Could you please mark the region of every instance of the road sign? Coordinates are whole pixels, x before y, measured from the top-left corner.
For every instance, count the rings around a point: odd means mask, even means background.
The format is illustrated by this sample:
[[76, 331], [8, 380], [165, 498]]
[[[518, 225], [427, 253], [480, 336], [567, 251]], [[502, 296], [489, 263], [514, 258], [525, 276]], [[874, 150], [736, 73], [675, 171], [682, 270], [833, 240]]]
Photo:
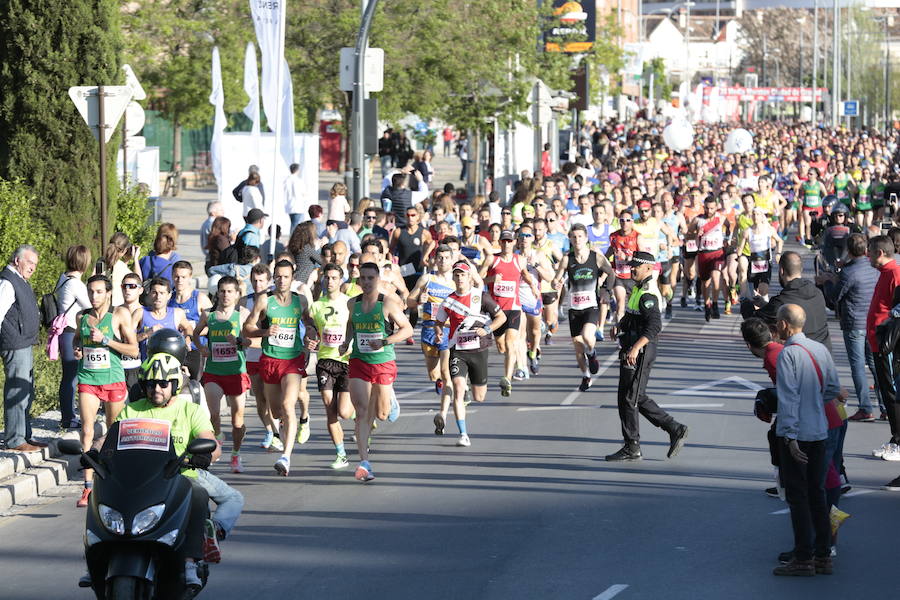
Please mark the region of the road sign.
[[859, 116], [859, 100], [849, 100], [841, 102], [841, 116], [854, 117]]
[[[365, 66], [364, 83], [366, 92], [379, 92], [383, 90], [383, 79], [384, 51], [380, 48], [367, 48], [365, 56]], [[339, 88], [343, 91], [353, 91], [353, 87], [355, 71], [355, 48], [348, 48], [341, 48], [340, 57], [340, 73]]]
[[132, 100], [127, 106], [125, 112], [125, 135], [128, 137], [136, 136], [142, 129], [146, 121], [144, 109], [136, 101]]
[[124, 64], [122, 68], [125, 74], [126, 84], [127, 87], [131, 88], [133, 94], [132, 96], [133, 100], [143, 100], [147, 98], [146, 94], [129, 64]]
[[94, 135], [96, 139], [100, 140], [99, 129], [103, 129], [103, 141], [108, 142], [111, 138], [122, 115], [132, 97], [132, 89], [127, 86], [104, 86], [104, 109], [105, 123], [101, 125], [99, 116], [100, 112], [98, 86], [77, 86], [69, 88], [68, 93], [74, 104]]

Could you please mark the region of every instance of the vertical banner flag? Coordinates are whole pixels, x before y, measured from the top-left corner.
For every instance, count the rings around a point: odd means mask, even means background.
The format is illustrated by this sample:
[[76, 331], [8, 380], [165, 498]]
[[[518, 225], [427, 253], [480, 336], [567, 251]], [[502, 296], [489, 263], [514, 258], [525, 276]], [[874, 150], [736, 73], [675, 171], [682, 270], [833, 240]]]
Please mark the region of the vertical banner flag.
[[212, 52], [212, 90], [208, 101], [215, 107], [213, 133], [210, 146], [210, 160], [213, 172], [219, 191], [219, 197], [221, 201], [222, 187], [222, 138], [226, 124], [226, 118], [224, 110], [224, 94], [222, 80], [219, 50], [216, 45]]
[[280, 140], [280, 150], [282, 157], [287, 165], [289, 165], [294, 162], [294, 115], [293, 92], [292, 82], [287, 61], [283, 60], [282, 89], [282, 110], [279, 125], [281, 131]]
[[262, 66], [262, 103], [270, 130], [275, 130], [277, 119], [279, 95], [281, 91], [279, 83], [279, 74], [284, 55], [284, 0], [249, 0], [256, 35], [261, 54]]
[[252, 157], [253, 163], [258, 165], [260, 158], [260, 116], [259, 93], [259, 78], [254, 44], [248, 41], [245, 54], [243, 87], [249, 98], [249, 102], [242, 112], [252, 121], [251, 134], [251, 143], [254, 149]]

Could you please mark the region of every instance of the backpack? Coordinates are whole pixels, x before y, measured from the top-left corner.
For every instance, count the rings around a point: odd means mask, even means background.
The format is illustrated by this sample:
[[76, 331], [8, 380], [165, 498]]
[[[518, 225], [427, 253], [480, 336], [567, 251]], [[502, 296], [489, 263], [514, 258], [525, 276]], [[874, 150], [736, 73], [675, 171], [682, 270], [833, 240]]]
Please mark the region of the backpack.
[[241, 257], [244, 249], [247, 245], [244, 239], [245, 235], [252, 232], [249, 229], [238, 235], [238, 236], [233, 244], [224, 249], [220, 255], [219, 264], [235, 264], [239, 263]]
[[[43, 327], [49, 329], [52, 325], [54, 321], [60, 314], [59, 305], [55, 294], [74, 276], [68, 276], [64, 281], [57, 285], [53, 292], [44, 294], [41, 297], [39, 305], [40, 322]], [[78, 302], [73, 302], [67, 310], [61, 314], [65, 315]]]
[[143, 289], [139, 298], [139, 304], [146, 308], [149, 307], [149, 301], [150, 281], [155, 277], [163, 274], [167, 270], [171, 268], [175, 261], [171, 259], [159, 273], [154, 273], [154, 267], [153, 256], [157, 255], [155, 253], [148, 255], [150, 258], [149, 265], [150, 263], [150, 274], [144, 278]]

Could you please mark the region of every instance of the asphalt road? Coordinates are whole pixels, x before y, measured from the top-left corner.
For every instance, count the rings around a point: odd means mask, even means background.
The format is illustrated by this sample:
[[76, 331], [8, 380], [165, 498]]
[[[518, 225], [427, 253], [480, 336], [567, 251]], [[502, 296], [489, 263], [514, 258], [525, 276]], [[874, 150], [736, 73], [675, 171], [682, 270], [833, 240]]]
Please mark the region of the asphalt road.
[[[503, 399], [493, 384], [483, 406], [472, 405], [468, 424], [473, 446], [457, 449], [452, 419], [445, 437], [434, 436], [431, 421], [437, 399], [424, 374], [420, 354], [412, 348], [399, 348], [401, 419], [378, 428], [371, 460], [378, 479], [367, 486], [354, 481], [351, 469], [335, 473], [328, 467], [333, 456], [315, 391], [312, 440], [295, 451], [290, 478], [279, 478], [271, 467], [275, 457], [252, 445], [261, 437], [255, 417], [251, 419], [245, 474], [231, 475], [223, 463], [212, 468], [246, 495], [246, 507], [202, 596], [219, 600], [246, 598], [437, 599], [551, 599], [856, 598], [894, 593], [888, 576], [897, 565], [892, 540], [898, 537], [896, 511], [900, 496], [878, 488], [898, 474], [900, 467], [870, 457], [870, 450], [888, 437], [887, 423], [851, 424], [844, 453], [853, 491], [842, 499], [842, 508], [853, 515], [841, 531], [835, 575], [791, 580], [771, 576], [777, 554], [793, 545], [786, 505], [762, 493], [772, 482], [764, 426], [752, 416], [753, 386], [768, 384], [760, 364], [741, 343], [736, 315], [706, 324], [701, 314], [679, 308], [662, 334], [660, 356], [651, 379], [650, 395], [691, 428], [688, 443], [676, 460], [665, 460], [668, 436], [642, 421], [644, 461], [630, 464], [606, 463], [601, 457], [618, 449], [621, 437], [615, 404], [617, 368], [611, 343], [601, 343], [602, 369], [590, 392], [576, 393], [579, 377], [568, 340], [547, 347], [540, 376], [514, 386], [513, 396]], [[77, 484], [57, 489], [55, 497], [0, 520], [0, 599], [91, 598], [74, 584], [83, 570], [81, 552], [84, 512], [74, 507]], [[844, 385], [852, 389], [838, 330], [832, 333]], [[499, 373], [499, 355], [492, 355], [491, 373]]]

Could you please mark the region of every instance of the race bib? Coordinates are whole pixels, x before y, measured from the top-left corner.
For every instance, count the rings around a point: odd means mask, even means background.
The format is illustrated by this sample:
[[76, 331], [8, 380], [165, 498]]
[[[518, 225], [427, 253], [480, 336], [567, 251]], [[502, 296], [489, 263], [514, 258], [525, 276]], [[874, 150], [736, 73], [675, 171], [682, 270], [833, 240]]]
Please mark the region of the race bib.
[[495, 297], [510, 298], [515, 298], [516, 286], [515, 281], [500, 280], [493, 283], [493, 293]]
[[755, 274], [760, 273], [764, 273], [768, 271], [769, 267], [769, 261], [764, 259], [760, 259], [758, 260], [753, 260], [751, 263], [751, 273]]
[[295, 344], [296, 332], [296, 327], [281, 327], [278, 333], [273, 335], [269, 335], [268, 339], [271, 346], [283, 348], [293, 348]]
[[630, 267], [626, 259], [621, 259], [617, 257], [615, 260], [615, 272], [618, 277], [622, 279], [630, 278]]
[[109, 348], [88, 347], [83, 348], [83, 365], [86, 370], [107, 370], [111, 368]]
[[416, 273], [416, 268], [413, 263], [408, 263], [400, 266], [400, 270], [401, 276], [405, 277], [413, 275]]
[[345, 337], [345, 328], [325, 328], [323, 331], [321, 340], [323, 345], [330, 348], [338, 348], [343, 344]]
[[213, 362], [230, 362], [237, 359], [237, 349], [236, 345], [226, 342], [211, 342], [211, 357]]
[[457, 334], [456, 348], [459, 350], [474, 350], [480, 348], [480, 339], [475, 331], [458, 331]]
[[685, 252], [698, 252], [698, 243], [696, 239], [685, 239]]
[[376, 340], [383, 340], [383, 333], [368, 333], [356, 332], [356, 342], [359, 352], [364, 353], [373, 353], [382, 349], [383, 345], [376, 349], [372, 347], [371, 343]]
[[591, 289], [590, 290], [574, 291], [571, 295], [571, 309], [580, 310], [588, 308], [592, 308], [597, 306], [595, 290]]
[[136, 418], [124, 419], [119, 422], [119, 428], [117, 450], [145, 450], [168, 451], [170, 439], [171, 425], [169, 421], [158, 419]]

